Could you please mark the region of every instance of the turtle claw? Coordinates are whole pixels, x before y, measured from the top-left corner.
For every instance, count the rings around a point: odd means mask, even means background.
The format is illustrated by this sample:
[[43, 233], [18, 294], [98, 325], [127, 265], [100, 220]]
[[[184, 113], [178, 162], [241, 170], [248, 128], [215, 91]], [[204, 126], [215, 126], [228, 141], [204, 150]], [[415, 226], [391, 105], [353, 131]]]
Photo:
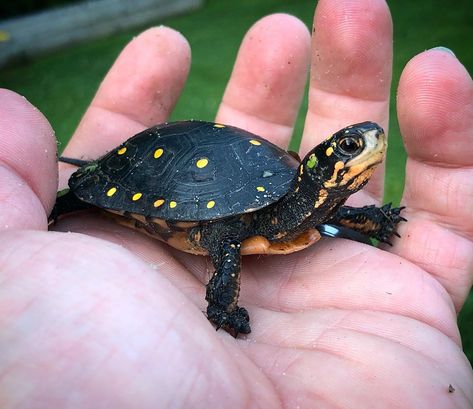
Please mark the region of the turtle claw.
[[249, 324], [249, 315], [246, 309], [241, 307], [237, 307], [229, 312], [214, 305], [209, 305], [207, 308], [207, 317], [215, 326], [217, 331], [221, 328], [225, 329], [229, 333], [236, 338], [240, 334], [248, 334], [251, 332], [251, 328]]
[[391, 208], [391, 203], [389, 203], [389, 207], [387, 210], [390, 216], [394, 216], [396, 221], [399, 222], [407, 222], [408, 220], [400, 215], [401, 212], [406, 208], [405, 206], [401, 206], [397, 208]]
[[392, 207], [392, 203], [387, 203], [380, 208], [381, 212], [384, 217], [384, 220], [381, 224], [382, 227], [379, 231], [376, 238], [381, 242], [392, 246], [392, 243], [387, 240], [392, 235], [393, 235], [399, 238], [401, 237], [399, 233], [395, 230], [399, 222], [407, 222], [407, 219], [401, 216], [400, 214], [403, 209], [405, 209], [405, 206], [394, 208]]

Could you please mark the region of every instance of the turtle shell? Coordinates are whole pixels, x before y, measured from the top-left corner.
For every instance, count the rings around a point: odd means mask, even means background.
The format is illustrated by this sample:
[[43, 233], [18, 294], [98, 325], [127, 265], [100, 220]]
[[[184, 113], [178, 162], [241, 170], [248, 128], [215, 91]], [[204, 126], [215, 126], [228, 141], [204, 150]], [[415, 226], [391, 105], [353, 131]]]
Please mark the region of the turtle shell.
[[129, 212], [153, 218], [182, 221], [195, 221], [214, 220], [258, 210], [278, 200], [286, 194], [292, 184], [299, 162], [285, 151], [264, 139], [239, 128], [202, 121], [184, 121], [164, 124], [150, 128], [134, 136], [112, 151], [102, 157], [79, 168], [70, 178], [69, 185], [74, 194], [83, 201], [102, 208], [122, 212]]

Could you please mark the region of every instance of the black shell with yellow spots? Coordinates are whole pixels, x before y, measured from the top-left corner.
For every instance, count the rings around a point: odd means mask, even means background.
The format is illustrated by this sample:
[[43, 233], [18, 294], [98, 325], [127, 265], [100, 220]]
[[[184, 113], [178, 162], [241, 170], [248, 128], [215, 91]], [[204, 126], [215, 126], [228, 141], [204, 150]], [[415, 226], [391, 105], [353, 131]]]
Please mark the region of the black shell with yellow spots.
[[285, 151], [264, 139], [238, 128], [204, 121], [182, 121], [160, 125], [141, 132], [101, 158], [82, 167], [73, 174], [69, 181], [70, 188], [79, 199], [95, 206], [120, 212], [128, 212], [166, 220], [191, 221], [214, 220], [257, 210], [277, 201], [287, 193], [293, 181], [299, 162]]

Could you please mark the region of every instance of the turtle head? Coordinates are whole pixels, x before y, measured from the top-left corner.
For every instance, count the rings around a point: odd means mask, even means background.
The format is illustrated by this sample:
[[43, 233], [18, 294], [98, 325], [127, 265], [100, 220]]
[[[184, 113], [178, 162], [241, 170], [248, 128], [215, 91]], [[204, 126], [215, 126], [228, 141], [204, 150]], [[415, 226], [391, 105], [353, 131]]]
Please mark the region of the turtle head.
[[383, 161], [387, 144], [385, 133], [380, 126], [372, 122], [365, 122], [353, 125], [340, 130], [310, 151], [301, 163], [299, 170], [300, 180], [304, 180], [324, 191], [330, 196], [332, 191], [341, 199], [346, 197], [362, 188], [368, 181], [372, 175], [377, 165]]

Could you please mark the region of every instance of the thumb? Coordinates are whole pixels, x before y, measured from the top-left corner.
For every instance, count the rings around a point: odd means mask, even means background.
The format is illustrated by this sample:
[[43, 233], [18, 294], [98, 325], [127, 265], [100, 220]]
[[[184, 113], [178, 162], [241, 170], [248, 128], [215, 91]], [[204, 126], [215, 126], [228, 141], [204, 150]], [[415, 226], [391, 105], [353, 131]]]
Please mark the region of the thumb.
[[0, 88], [0, 230], [17, 229], [47, 229], [47, 216], [51, 210], [55, 200], [57, 184], [56, 144], [53, 130], [43, 115], [23, 97], [13, 92]]

